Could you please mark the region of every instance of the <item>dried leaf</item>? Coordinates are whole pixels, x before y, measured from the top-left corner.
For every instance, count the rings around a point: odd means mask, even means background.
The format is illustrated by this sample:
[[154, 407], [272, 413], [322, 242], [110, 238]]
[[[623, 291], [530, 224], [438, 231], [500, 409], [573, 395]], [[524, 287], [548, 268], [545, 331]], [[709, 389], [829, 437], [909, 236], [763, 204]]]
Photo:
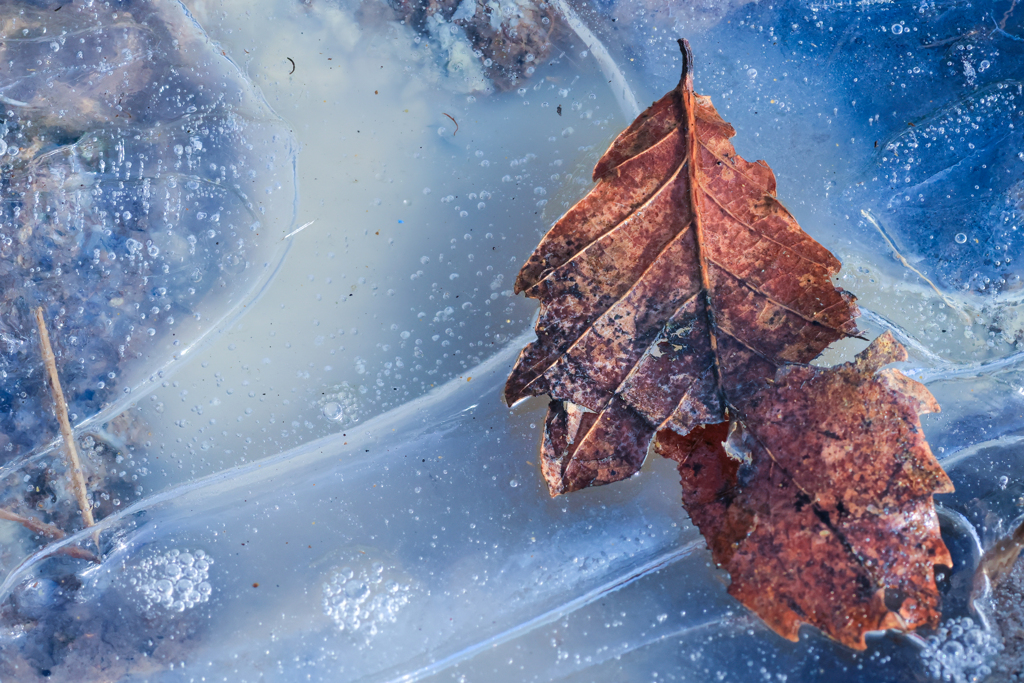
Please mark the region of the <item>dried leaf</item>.
[[748, 163], [736, 155], [728, 140], [734, 133], [706, 99], [693, 93], [690, 50], [683, 40], [683, 81], [621, 134], [595, 168], [596, 188], [552, 227], [520, 273], [515, 288], [542, 302], [536, 341], [523, 351], [505, 387], [506, 403], [547, 392], [551, 397], [542, 449], [542, 468], [553, 495], [626, 478], [639, 470], [655, 432], [658, 452], [677, 461], [683, 485], [683, 502], [719, 564], [731, 573], [730, 592], [782, 636], [796, 641], [800, 623], [810, 623], [851, 648], [864, 649], [867, 631], [937, 625], [940, 614], [933, 567], [952, 563], [939, 531], [932, 494], [952, 491], [952, 485], [925, 443], [919, 415], [940, 410], [927, 388], [885, 365], [907, 359], [906, 351], [886, 332], [848, 364], [822, 369], [806, 365], [834, 340], [856, 334], [854, 298], [831, 284], [840, 263], [805, 233], [776, 199], [774, 175], [764, 162]]
[[571, 443], [563, 439], [564, 409], [554, 404], [548, 416], [544, 452], [545, 472], [552, 495], [624, 479], [639, 470], [656, 430], [670, 428], [683, 435], [699, 425], [723, 422], [748, 393], [760, 387], [784, 362], [809, 362], [834, 340], [856, 334], [854, 298], [833, 286], [831, 279], [841, 265], [831, 253], [807, 235], [775, 197], [775, 176], [764, 162], [749, 163], [737, 155], [728, 140], [736, 131], [721, 119], [708, 98], [693, 93], [690, 47], [683, 42], [683, 77], [678, 87], [653, 105], [619, 136], [594, 169], [595, 188], [553, 226], [519, 274], [515, 289], [542, 302], [536, 341], [523, 350], [504, 390], [509, 405], [529, 396], [545, 394], [593, 413]]
[[701, 428], [682, 438], [670, 430], [659, 433], [655, 448], [659, 453], [678, 462], [685, 508], [706, 539], [715, 561], [731, 574], [729, 592], [784, 637], [796, 641], [800, 622], [811, 624], [849, 647], [865, 649], [865, 632], [888, 628], [936, 627], [940, 617], [938, 592], [934, 578], [934, 565], [953, 566], [940, 534], [932, 494], [952, 491], [952, 484], [934, 458], [924, 438], [918, 415], [938, 408], [925, 387], [893, 370], [878, 370], [885, 364], [906, 358], [904, 349], [886, 332], [850, 363], [827, 369], [793, 365], [778, 371], [774, 383], [750, 397], [742, 423], [736, 421], [726, 437], [724, 424]]

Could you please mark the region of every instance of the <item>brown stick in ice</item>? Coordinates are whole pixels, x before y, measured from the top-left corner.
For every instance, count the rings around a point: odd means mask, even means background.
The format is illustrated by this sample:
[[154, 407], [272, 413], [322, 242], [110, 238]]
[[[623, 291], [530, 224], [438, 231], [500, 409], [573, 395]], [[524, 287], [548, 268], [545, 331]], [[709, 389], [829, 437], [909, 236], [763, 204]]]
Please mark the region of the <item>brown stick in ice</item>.
[[[0, 509], [0, 519], [15, 522], [35, 533], [57, 540], [63, 539], [66, 535], [62, 530], [55, 526], [30, 517], [23, 516], [5, 509]], [[60, 547], [56, 552], [74, 558], [99, 563], [101, 559], [90, 551], [73, 545]]]
[[71, 425], [68, 416], [68, 410], [58, 376], [55, 359], [43, 313], [42, 306], [35, 309], [35, 315], [39, 332], [43, 360], [49, 377], [52, 394], [68, 461], [72, 488], [83, 516], [84, 526], [89, 527], [94, 525], [92, 509], [87, 496], [87, 489]]

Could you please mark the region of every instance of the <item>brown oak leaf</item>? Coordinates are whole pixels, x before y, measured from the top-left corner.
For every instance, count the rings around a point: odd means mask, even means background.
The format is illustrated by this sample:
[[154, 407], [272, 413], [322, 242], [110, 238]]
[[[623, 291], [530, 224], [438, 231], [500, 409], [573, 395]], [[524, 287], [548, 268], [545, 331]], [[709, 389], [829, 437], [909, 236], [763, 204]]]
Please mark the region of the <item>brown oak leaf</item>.
[[923, 435], [918, 415], [939, 410], [927, 388], [894, 370], [879, 370], [885, 364], [906, 359], [906, 351], [886, 332], [851, 362], [831, 369], [792, 365], [778, 370], [774, 381], [747, 399], [743, 420], [699, 428], [684, 437], [669, 430], [659, 433], [655, 448], [659, 453], [678, 462], [685, 508], [707, 541], [715, 561], [731, 574], [730, 593], [762, 618], [777, 633], [795, 642], [801, 622], [811, 624], [850, 648], [865, 649], [865, 632], [889, 628], [937, 627], [940, 616], [934, 565], [953, 566], [941, 538], [932, 495], [952, 491], [952, 484], [934, 458]]
[[932, 495], [953, 489], [924, 439], [919, 415], [940, 409], [926, 387], [883, 365], [906, 359], [906, 352], [887, 332], [849, 363], [829, 369], [806, 365], [834, 340], [856, 334], [854, 297], [832, 285], [840, 264], [831, 253], [804, 233], [775, 197], [775, 178], [766, 163], [743, 161], [728, 141], [735, 131], [717, 115], [708, 98], [693, 93], [690, 47], [682, 40], [683, 76], [679, 86], [653, 105], [616, 139], [594, 169], [595, 188], [553, 226], [519, 274], [515, 289], [541, 301], [536, 340], [522, 351], [504, 389], [507, 404], [545, 393], [551, 396], [542, 448], [542, 468], [552, 495], [624, 479], [638, 471], [656, 433], [656, 451], [679, 462], [684, 506], [706, 540], [715, 560], [731, 574], [730, 592], [782, 636], [795, 640], [801, 623], [811, 624], [848, 646], [863, 650], [869, 630], [936, 626], [940, 615], [934, 565], [952, 565], [940, 535]]
[[808, 363], [833, 341], [856, 333], [854, 298], [833, 285], [831, 278], [841, 267], [835, 256], [806, 234], [777, 199], [774, 174], [764, 162], [748, 162], [737, 155], [729, 140], [736, 131], [717, 114], [709, 99], [693, 92], [691, 51], [683, 40], [683, 75], [679, 86], [655, 103], [615, 140], [593, 171], [597, 186], [552, 227], [518, 275], [515, 289], [541, 301], [536, 341], [524, 349], [504, 389], [509, 406], [528, 396], [548, 394], [555, 400], [547, 416], [542, 462], [552, 495], [631, 477], [641, 467], [655, 432], [669, 427], [682, 435], [701, 425], [724, 422], [785, 363]]

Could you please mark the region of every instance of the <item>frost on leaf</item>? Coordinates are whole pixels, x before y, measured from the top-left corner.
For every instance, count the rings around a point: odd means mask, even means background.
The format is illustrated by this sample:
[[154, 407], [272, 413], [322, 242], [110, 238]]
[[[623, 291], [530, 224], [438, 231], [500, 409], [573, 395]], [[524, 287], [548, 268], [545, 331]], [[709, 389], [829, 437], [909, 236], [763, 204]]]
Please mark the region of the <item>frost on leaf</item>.
[[719, 117], [709, 98], [693, 93], [690, 49], [683, 43], [683, 76], [679, 86], [654, 104], [617, 138], [594, 169], [595, 188], [553, 226], [519, 274], [515, 289], [541, 301], [536, 341], [524, 349], [505, 387], [505, 400], [510, 405], [526, 397], [547, 394], [555, 400], [549, 412], [543, 450], [544, 472], [553, 495], [628, 478], [640, 468], [655, 432], [669, 428], [683, 435], [699, 425], [726, 421], [730, 411], [785, 363], [810, 361], [834, 340], [856, 334], [854, 300], [830, 281], [841, 265], [830, 252], [808, 236], [776, 198], [774, 174], [764, 162], [748, 162], [738, 156], [729, 141], [736, 131]]
[[927, 388], [894, 370], [879, 370], [885, 364], [906, 359], [906, 351], [886, 332], [852, 362], [832, 368], [792, 366], [778, 370], [775, 380], [746, 400], [742, 421], [703, 427], [683, 437], [671, 431], [660, 432], [655, 448], [662, 455], [677, 461], [683, 488], [683, 505], [707, 541], [715, 561], [731, 574], [730, 593], [762, 618], [777, 633], [795, 642], [801, 622], [812, 624], [847, 646], [864, 650], [866, 631], [893, 628], [937, 627], [940, 615], [934, 565], [953, 566], [941, 537], [932, 495], [952, 491], [952, 484], [934, 458], [923, 435], [918, 415], [939, 410]]

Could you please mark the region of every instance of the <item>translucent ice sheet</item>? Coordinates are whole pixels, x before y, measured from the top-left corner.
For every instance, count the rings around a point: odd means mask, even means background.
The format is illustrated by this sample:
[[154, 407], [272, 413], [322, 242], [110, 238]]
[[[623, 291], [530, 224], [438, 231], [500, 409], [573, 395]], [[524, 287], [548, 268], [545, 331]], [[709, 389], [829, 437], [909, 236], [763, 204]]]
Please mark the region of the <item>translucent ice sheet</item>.
[[[194, 2], [188, 10], [216, 42], [203, 45], [240, 65], [293, 132], [300, 148], [297, 178], [301, 193], [291, 253], [252, 312], [145, 394], [140, 390], [85, 431], [122, 449], [107, 474], [134, 493], [103, 509], [99, 565], [61, 552], [91, 542], [91, 530], [46, 545], [15, 525], [4, 525], [2, 675], [15, 680], [440, 681], [975, 680], [1016, 667], [991, 601], [970, 605], [973, 571], [982, 550], [1016, 524], [1024, 494], [1020, 451], [1024, 393], [1015, 321], [1018, 258], [1020, 97], [1012, 86], [1020, 60], [1020, 21], [1010, 4], [980, 7], [951, 3], [695, 3], [623, 2], [554, 4], [559, 22], [548, 57], [492, 80], [459, 18], [422, 29], [404, 22], [399, 4], [270, 0], [254, 3]], [[518, 348], [530, 338], [534, 306], [509, 292], [518, 267], [550, 224], [589, 189], [594, 160], [641, 106], [673, 87], [679, 75], [677, 36], [688, 37], [697, 56], [696, 85], [737, 129], [736, 149], [748, 159], [766, 158], [778, 176], [779, 196], [811, 234], [844, 260], [840, 284], [859, 295], [867, 338], [892, 328], [912, 353], [903, 369], [926, 382], [944, 408], [923, 423], [958, 492], [940, 498], [943, 532], [956, 566], [938, 577], [944, 600], [944, 628], [919, 635], [876, 634], [863, 654], [844, 650], [805, 628], [798, 644], [780, 640], [725, 593], [726, 583], [679, 506], [678, 478], [669, 463], [651, 458], [638, 478], [550, 500], [535, 465], [545, 402], [532, 400], [509, 412], [497, 396]], [[852, 341], [827, 354], [824, 363], [846, 359], [862, 342]], [[10, 481], [23, 487], [26, 470], [10, 470]]]
[[115, 415], [130, 395], [165, 370], [264, 284], [280, 259], [294, 213], [294, 145], [288, 131], [229, 59], [217, 51], [180, 5], [172, 2], [102, 4], [5, 2], [0, 5], [0, 100], [5, 110], [0, 127], [2, 190], [0, 225], [0, 453], [5, 464], [47, 445], [56, 435], [56, 421], [51, 417], [33, 310], [41, 305], [49, 325], [72, 421], [80, 424]]

